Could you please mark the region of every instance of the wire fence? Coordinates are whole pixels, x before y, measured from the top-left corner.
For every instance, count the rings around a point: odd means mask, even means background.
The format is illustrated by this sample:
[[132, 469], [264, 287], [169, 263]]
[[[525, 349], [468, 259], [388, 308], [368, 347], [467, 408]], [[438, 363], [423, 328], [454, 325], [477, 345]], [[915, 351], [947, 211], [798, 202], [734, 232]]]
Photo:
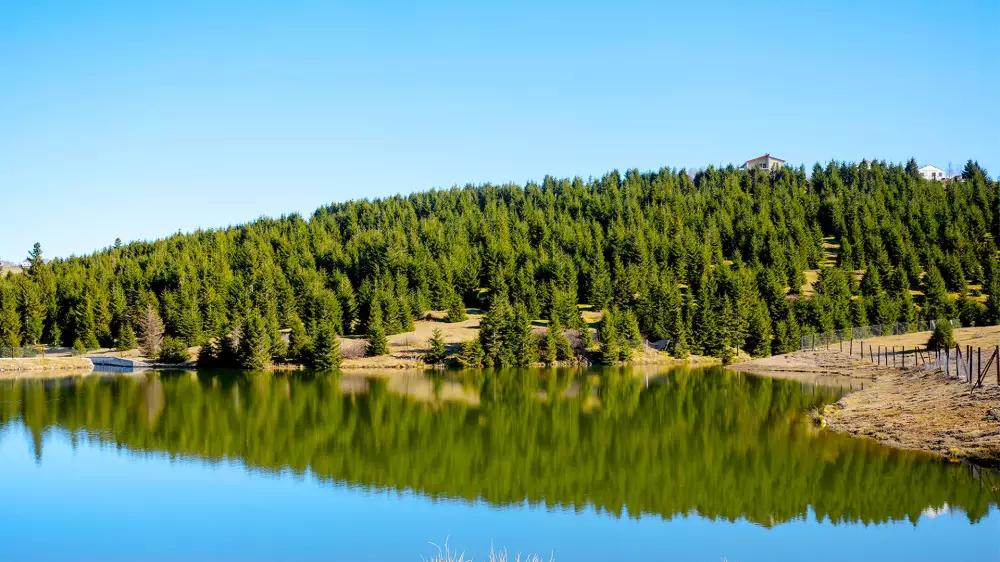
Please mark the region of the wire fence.
[[971, 384], [974, 388], [983, 386], [984, 382], [992, 380], [995, 375], [996, 384], [1000, 386], [1000, 346], [982, 348], [969, 345], [932, 349], [926, 346], [889, 346], [851, 340], [846, 351], [852, 355], [879, 365], [907, 368], [916, 368], [927, 371], [940, 371], [947, 377]]
[[[936, 327], [936, 320], [916, 321], [908, 323], [899, 323], [854, 327], [830, 331], [803, 335], [800, 341], [800, 350], [808, 350], [822, 348], [828, 349], [835, 345], [839, 346], [843, 342], [883, 336], [896, 335], [925, 331], [933, 331]], [[949, 321], [953, 328], [961, 327], [959, 320], [953, 319]]]

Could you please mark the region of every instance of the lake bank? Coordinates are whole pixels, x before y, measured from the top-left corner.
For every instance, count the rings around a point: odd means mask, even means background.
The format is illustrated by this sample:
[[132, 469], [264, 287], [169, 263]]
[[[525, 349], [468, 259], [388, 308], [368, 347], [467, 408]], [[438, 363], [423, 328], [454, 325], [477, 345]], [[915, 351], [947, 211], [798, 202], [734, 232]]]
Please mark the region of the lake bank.
[[842, 385], [846, 380], [853, 391], [834, 404], [827, 405], [818, 413], [820, 422], [833, 431], [872, 439], [889, 446], [930, 452], [947, 458], [994, 466], [1000, 464], [1000, 386], [987, 380], [982, 388], [973, 389], [968, 383], [946, 378], [941, 372], [912, 367], [904, 368], [881, 366], [832, 350], [798, 352], [755, 360], [731, 366], [733, 370], [767, 376]]
[[93, 364], [88, 358], [76, 356], [71, 357], [43, 356], [27, 358], [0, 358], [0, 378], [65, 376], [69, 375], [86, 374], [93, 370]]

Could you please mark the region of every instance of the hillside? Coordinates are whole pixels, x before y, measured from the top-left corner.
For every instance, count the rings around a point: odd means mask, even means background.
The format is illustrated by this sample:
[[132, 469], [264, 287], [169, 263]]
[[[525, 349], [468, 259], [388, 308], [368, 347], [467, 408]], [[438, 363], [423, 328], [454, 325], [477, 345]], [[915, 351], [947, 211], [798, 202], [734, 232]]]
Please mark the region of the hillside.
[[666, 341], [671, 352], [724, 356], [737, 347], [758, 356], [797, 348], [800, 335], [811, 331], [956, 315], [976, 323], [997, 322], [999, 284], [997, 262], [997, 183], [971, 161], [956, 182], [921, 180], [912, 161], [906, 165], [871, 162], [816, 165], [810, 174], [790, 167], [773, 173], [713, 167], [692, 176], [676, 170], [614, 172], [591, 180], [545, 178], [540, 184], [471, 186], [324, 206], [311, 215], [264, 219], [233, 228], [180, 234], [156, 242], [121, 245], [84, 257], [45, 262], [37, 246], [26, 275], [8, 276], [0, 284], [0, 347], [40, 342], [82, 347], [133, 346], [151, 317], [161, 318], [166, 336], [189, 346], [215, 342], [216, 359], [251, 367], [279, 358], [298, 360], [335, 359], [336, 334], [375, 338], [408, 331], [427, 310], [484, 308], [493, 339], [480, 339], [483, 364], [509, 365], [532, 353], [531, 320], [555, 321], [560, 332], [584, 326], [579, 303], [619, 319], [600, 334], [601, 343], [627, 348], [639, 338]]

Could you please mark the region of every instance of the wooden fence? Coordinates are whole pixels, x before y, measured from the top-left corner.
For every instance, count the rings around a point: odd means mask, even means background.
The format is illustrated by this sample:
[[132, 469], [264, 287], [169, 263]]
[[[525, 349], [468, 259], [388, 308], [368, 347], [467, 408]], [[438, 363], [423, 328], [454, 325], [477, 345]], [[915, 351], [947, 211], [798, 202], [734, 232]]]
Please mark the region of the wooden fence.
[[850, 342], [840, 342], [840, 349], [852, 356], [856, 356], [875, 364], [902, 368], [911, 367], [919, 367], [926, 370], [940, 370], [948, 377], [972, 384], [974, 388], [982, 386], [984, 382], [992, 378], [989, 373], [995, 373], [996, 384], [1000, 385], [1000, 345], [989, 348], [957, 345], [953, 348], [931, 349], [927, 347], [887, 346], [867, 343], [863, 340]]

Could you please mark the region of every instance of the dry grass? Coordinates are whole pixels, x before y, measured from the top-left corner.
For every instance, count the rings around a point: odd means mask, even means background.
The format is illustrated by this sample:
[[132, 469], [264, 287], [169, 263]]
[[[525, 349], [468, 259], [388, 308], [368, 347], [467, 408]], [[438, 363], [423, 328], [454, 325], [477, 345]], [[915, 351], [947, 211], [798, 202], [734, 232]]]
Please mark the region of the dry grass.
[[[954, 336], [957, 343], [962, 346], [968, 345], [985, 348], [1000, 345], [1000, 326], [988, 326], [984, 327], [973, 327], [954, 329]], [[925, 331], [898, 335], [869, 338], [864, 340], [866, 345], [870, 343], [873, 345], [919, 347], [925, 346], [933, 332]]]
[[[904, 369], [878, 365], [832, 350], [803, 351], [757, 360], [734, 366], [736, 370], [805, 381], [835, 384], [859, 389], [823, 410], [821, 420], [831, 429], [856, 436], [872, 438], [886, 445], [925, 451], [954, 459], [963, 459], [986, 464], [1000, 464], [1000, 387], [990, 380], [976, 390], [966, 383], [946, 378], [939, 372], [931, 372], [918, 368]], [[967, 342], [995, 341], [1000, 335], [1000, 328], [992, 327], [987, 334], [977, 334], [976, 328], [967, 329], [962, 335]], [[905, 341], [908, 335], [887, 337], [888, 341]]]
[[37, 376], [52, 376], [52, 373], [58, 373], [58, 376], [66, 376], [76, 374], [86, 374], [92, 371], [93, 366], [90, 360], [84, 357], [62, 357], [41, 356], [29, 358], [0, 358], [0, 377]]

